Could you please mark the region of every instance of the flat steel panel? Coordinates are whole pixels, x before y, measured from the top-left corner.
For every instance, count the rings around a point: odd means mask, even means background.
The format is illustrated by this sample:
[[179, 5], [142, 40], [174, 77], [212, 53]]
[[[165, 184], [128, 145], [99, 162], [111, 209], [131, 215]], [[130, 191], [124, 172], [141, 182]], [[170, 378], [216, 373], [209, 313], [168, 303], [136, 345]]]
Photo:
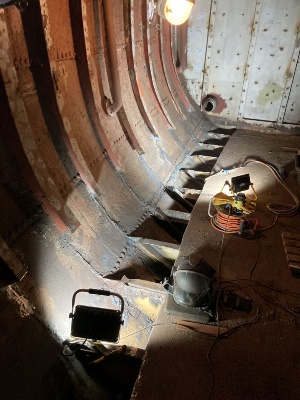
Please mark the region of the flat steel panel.
[[[299, 124], [300, 122], [300, 56], [298, 56], [298, 60], [294, 77], [286, 109], [284, 120], [285, 123], [292, 123]], [[300, 42], [299, 45], [300, 47]]]
[[262, 4], [252, 64], [251, 63], [250, 73], [244, 112], [244, 118], [256, 120], [277, 121], [283, 94], [287, 79], [290, 73], [290, 65], [292, 61], [299, 20], [300, 10], [300, 4], [299, 0], [264, 0]]
[[218, 0], [213, 31], [213, 38], [210, 58], [207, 90], [207, 94], [214, 94], [221, 97], [224, 107], [218, 108], [218, 115], [233, 120], [237, 119], [240, 102], [249, 47], [256, 6], [256, 0]]
[[204, 0], [200, 1], [197, 1], [194, 6], [188, 22], [187, 60], [187, 69], [185, 69], [184, 74], [187, 81], [187, 87], [192, 97], [199, 106], [201, 102], [201, 98], [203, 75], [204, 66], [205, 60], [208, 29], [210, 14], [211, 0]]

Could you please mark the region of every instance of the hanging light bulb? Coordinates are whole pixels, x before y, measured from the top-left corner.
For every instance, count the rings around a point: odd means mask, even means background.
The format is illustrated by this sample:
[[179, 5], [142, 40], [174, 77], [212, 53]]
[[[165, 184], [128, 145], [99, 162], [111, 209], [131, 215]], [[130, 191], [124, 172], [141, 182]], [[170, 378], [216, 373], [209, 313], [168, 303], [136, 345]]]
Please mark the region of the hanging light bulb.
[[192, 8], [195, 2], [194, 0], [159, 0], [157, 8], [159, 15], [168, 20], [171, 24], [176, 25], [180, 25], [184, 23], [188, 18], [190, 14]]

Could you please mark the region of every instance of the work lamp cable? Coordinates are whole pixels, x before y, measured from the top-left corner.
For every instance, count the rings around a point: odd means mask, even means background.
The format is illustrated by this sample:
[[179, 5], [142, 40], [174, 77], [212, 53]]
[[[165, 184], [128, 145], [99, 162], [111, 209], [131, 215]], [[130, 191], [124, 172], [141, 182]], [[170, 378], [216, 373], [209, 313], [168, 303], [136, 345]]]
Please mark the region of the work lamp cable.
[[299, 207], [299, 200], [298, 198], [286, 184], [283, 180], [279, 173], [273, 166], [262, 161], [257, 160], [253, 159], [249, 159], [244, 162], [244, 166], [245, 166], [251, 163], [259, 164], [264, 166], [270, 170], [275, 177], [278, 182], [283, 186], [293, 199], [295, 203], [293, 206], [293, 204], [275, 203], [268, 203], [267, 206], [268, 210], [275, 214], [276, 214], [280, 216], [292, 216], [298, 211]]

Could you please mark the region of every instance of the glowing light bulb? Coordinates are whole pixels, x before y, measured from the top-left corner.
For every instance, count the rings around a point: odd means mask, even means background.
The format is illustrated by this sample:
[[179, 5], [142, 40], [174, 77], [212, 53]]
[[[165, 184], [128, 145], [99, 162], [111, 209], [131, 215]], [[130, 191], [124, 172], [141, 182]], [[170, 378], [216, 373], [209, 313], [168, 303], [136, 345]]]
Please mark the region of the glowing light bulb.
[[165, 17], [171, 24], [176, 25], [180, 25], [184, 23], [188, 18], [190, 14], [192, 8], [194, 4], [194, 0], [167, 0], [165, 3], [164, 9], [164, 13]]

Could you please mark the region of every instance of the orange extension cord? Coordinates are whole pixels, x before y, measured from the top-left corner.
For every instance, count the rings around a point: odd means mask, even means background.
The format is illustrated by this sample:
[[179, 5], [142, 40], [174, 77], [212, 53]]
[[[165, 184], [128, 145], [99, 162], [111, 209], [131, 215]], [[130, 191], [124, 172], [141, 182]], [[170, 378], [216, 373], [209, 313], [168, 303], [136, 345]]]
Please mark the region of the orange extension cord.
[[[241, 233], [241, 225], [244, 221], [249, 223], [247, 224], [253, 227], [246, 230], [253, 233], [258, 230], [259, 222], [259, 218], [249, 218], [249, 219], [244, 216], [239, 216], [235, 215], [225, 214], [218, 210], [216, 215], [211, 216], [211, 224], [213, 228], [223, 233], [233, 234], [237, 234]], [[285, 188], [294, 200], [295, 204], [270, 203], [266, 204], [269, 211], [276, 215], [274, 222], [269, 226], [264, 228], [260, 228], [259, 231], [264, 231], [271, 228], [275, 225], [277, 221], [279, 216], [293, 216], [299, 209], [299, 201], [297, 197], [288, 187], [283, 181], [276, 170], [271, 165], [254, 159], [250, 159], [245, 161], [244, 165], [251, 163], [255, 163], [263, 165], [269, 169], [273, 174], [278, 182]]]
[[217, 214], [214, 215], [211, 219], [211, 223], [212, 227], [220, 232], [230, 234], [241, 234], [241, 225], [244, 221], [253, 227], [246, 230], [252, 232], [257, 230], [259, 223], [259, 218], [245, 218], [244, 216], [230, 215], [225, 214], [218, 210]]

